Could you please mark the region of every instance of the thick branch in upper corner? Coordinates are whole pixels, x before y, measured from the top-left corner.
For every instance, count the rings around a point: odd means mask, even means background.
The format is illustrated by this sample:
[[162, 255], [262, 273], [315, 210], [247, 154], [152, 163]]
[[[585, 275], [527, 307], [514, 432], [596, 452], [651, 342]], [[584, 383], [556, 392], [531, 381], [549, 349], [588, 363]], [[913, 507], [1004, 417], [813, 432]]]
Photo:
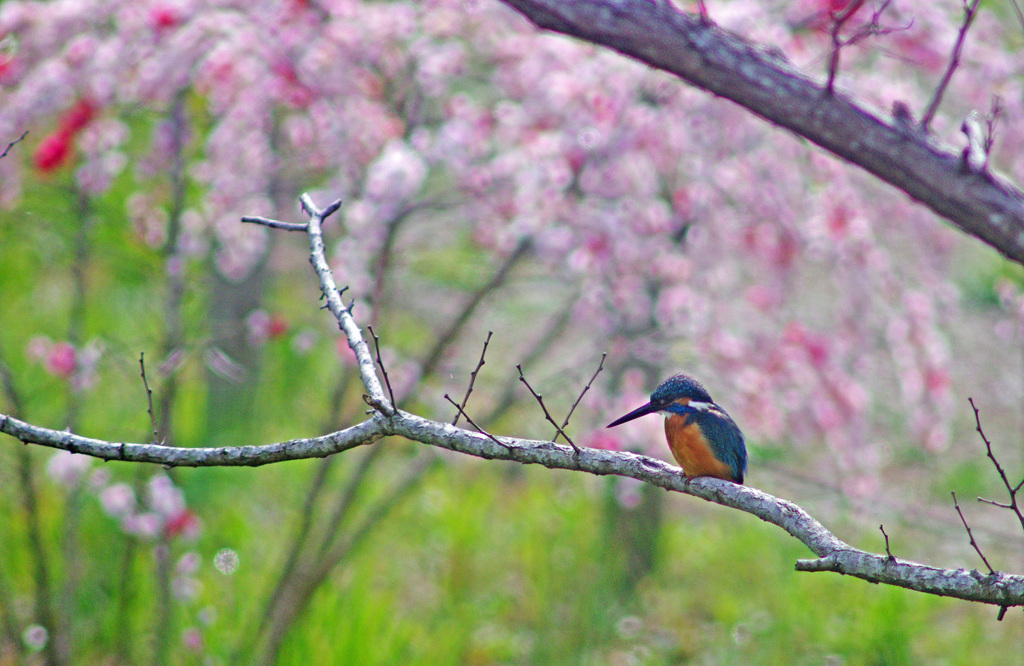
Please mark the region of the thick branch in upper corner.
[[774, 50], [751, 42], [674, 8], [671, 3], [646, 0], [502, 0], [541, 27], [605, 46], [659, 69], [665, 70], [695, 86], [732, 101], [772, 123], [792, 131], [901, 190], [1014, 261], [1024, 264], [1024, 191], [1017, 185], [981, 172], [963, 173], [958, 150], [938, 143], [925, 132], [906, 132], [905, 123], [889, 118], [842, 93], [827, 94], [824, 84], [804, 71], [797, 70]]

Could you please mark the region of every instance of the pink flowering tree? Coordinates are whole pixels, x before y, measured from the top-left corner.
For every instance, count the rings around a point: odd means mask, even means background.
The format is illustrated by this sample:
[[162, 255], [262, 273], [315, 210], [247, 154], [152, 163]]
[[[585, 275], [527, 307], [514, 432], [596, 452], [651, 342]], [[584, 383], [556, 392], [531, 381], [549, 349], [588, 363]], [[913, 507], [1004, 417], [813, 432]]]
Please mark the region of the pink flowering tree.
[[[950, 343], [967, 313], [955, 269], [968, 241], [889, 182], [1018, 261], [1019, 250], [988, 228], [972, 229], [927, 194], [831, 145], [794, 120], [789, 129], [866, 168], [876, 179], [750, 116], [775, 112], [711, 97], [662, 72], [585, 41], [540, 32], [515, 11], [495, 2], [269, 2], [241, 7], [231, 3], [159, 2], [105, 3], [64, 0], [0, 5], [0, 143], [31, 133], [0, 162], [3, 242], [29, 247], [41, 240], [17, 218], [26, 211], [63, 238], [61, 294], [70, 323], [16, 326], [16, 317], [42, 294], [14, 296], [0, 335], [9, 416], [77, 430], [98, 384], [137, 396], [134, 353], [147, 351], [152, 432], [106, 423], [101, 437], [150, 440], [164, 451], [209, 444], [238, 445], [276, 345], [341, 368], [327, 376], [309, 370], [325, 408], [299, 432], [337, 430], [362, 420], [364, 391], [375, 401], [358, 335], [336, 344], [316, 314], [296, 243], [241, 216], [301, 220], [295, 201], [307, 190], [318, 205], [340, 197], [345, 203], [326, 224], [327, 260], [356, 307], [336, 320], [373, 326], [391, 394], [373, 406], [384, 420], [390, 404], [445, 422], [457, 415], [443, 395], [462, 395], [488, 329], [496, 330], [487, 365], [505, 368], [477, 381], [466, 414], [486, 430], [514, 413], [531, 415], [517, 435], [552, 436], [512, 367], [521, 362], [528, 378], [569, 405], [607, 352], [604, 370], [572, 421], [577, 444], [591, 448], [664, 457], [660, 425], [654, 419], [607, 432], [600, 425], [643, 402], [660, 379], [681, 369], [702, 378], [743, 427], [752, 451], [751, 485], [786, 471], [759, 464], [782, 456], [852, 501], [872, 497], [912, 451], [929, 464], [959, 454], [953, 438], [964, 417]], [[1015, 27], [993, 9], [974, 18], [953, 81], [923, 129], [918, 124], [950, 62], [963, 9], [914, 0], [883, 7], [809, 0], [798, 3], [709, 3], [710, 18], [685, 17], [687, 29], [715, 32], [708, 20], [776, 50], [798, 71], [834, 76], [834, 100], [849, 89], [872, 105], [913, 110], [891, 121], [913, 147], [978, 125], [960, 166], [994, 188], [994, 168], [1020, 183], [1020, 152], [1019, 59], [1010, 56]], [[308, 487], [305, 510], [286, 546], [281, 574], [254, 620], [253, 655], [269, 663], [310, 597], [378, 517], [397, 505], [441, 458], [421, 451], [361, 515], [351, 505], [388, 454], [379, 445], [362, 452], [344, 486], [329, 483], [342, 456], [324, 458]], [[61, 453], [47, 463], [50, 476], [69, 491], [68, 512], [94, 498], [132, 543], [150, 544], [161, 591], [156, 658], [169, 660], [170, 603], [190, 588], [197, 566], [183, 544], [198, 534], [202, 507], [189, 508], [171, 473], [116, 479], [88, 471], [82, 457]], [[125, 334], [121, 320], [88, 323], [90, 308], [111, 289], [141, 283], [151, 304], [132, 312], [159, 320], [158, 330]], [[674, 72], [622, 34], [597, 35], [541, 2], [508, 2], [538, 23], [607, 45]], [[41, 567], [34, 623], [50, 633], [42, 646], [51, 662], [69, 661], [75, 648]], [[1024, 303], [1018, 281], [998, 283], [1001, 343], [1017, 339]], [[651, 508], [637, 472], [610, 482], [620, 512]], [[64, 393], [64, 414], [24, 402], [22, 383]], [[32, 497], [35, 460], [20, 448], [23, 484], [10, 492]], [[59, 224], [39, 199], [55, 192], [73, 202]], [[635, 15], [677, 16], [667, 3], [638, 3]], [[189, 424], [195, 392], [205, 395], [205, 429]], [[202, 650], [199, 623], [183, 633], [184, 649]], [[71, 438], [65, 447], [117, 460], [116, 448], [92, 450]], [[157, 460], [150, 449], [122, 449], [120, 459]], [[596, 471], [580, 454], [559, 466]], [[34, 440], [6, 419], [0, 428], [28, 442]], [[101, 257], [111, 241], [131, 249]], [[230, 550], [216, 566], [232, 568]]]

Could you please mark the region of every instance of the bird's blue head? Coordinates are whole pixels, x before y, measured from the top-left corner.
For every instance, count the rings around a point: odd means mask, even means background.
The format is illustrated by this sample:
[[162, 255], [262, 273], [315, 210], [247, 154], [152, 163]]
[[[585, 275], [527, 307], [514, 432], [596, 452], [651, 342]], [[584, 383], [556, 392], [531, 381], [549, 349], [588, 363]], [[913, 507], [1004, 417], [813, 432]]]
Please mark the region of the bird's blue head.
[[690, 376], [680, 373], [669, 378], [660, 384], [651, 395], [650, 402], [610, 423], [607, 427], [613, 427], [647, 414], [665, 411], [678, 401], [685, 404], [691, 402], [707, 404], [713, 404], [712, 398], [700, 382]]
[[711, 396], [700, 382], [686, 374], [677, 374], [661, 383], [651, 395], [651, 402], [662, 405], [666, 405], [684, 398], [694, 402], [713, 403]]

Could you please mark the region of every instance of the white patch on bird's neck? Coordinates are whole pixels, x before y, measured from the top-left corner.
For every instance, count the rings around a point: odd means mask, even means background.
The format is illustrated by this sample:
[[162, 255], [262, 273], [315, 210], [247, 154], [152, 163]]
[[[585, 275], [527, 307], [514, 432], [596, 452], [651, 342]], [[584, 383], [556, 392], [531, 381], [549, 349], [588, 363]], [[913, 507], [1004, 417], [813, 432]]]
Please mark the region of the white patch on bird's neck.
[[[708, 411], [720, 409], [714, 403], [689, 400], [683, 407], [697, 411]], [[666, 420], [674, 414], [679, 416], [683, 415], [679, 413], [667, 409], [663, 410], [660, 410], [660, 413]]]

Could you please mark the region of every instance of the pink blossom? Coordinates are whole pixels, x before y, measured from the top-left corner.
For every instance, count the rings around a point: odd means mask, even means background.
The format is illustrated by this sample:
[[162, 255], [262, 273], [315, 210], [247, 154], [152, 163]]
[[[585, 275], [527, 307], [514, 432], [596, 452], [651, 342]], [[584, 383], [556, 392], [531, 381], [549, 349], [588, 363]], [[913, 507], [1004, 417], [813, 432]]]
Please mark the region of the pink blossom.
[[304, 355], [312, 351], [319, 341], [320, 337], [314, 329], [305, 329], [293, 337], [291, 345], [293, 350], [300, 355]]
[[124, 517], [121, 523], [121, 528], [125, 533], [148, 539], [154, 539], [161, 531], [162, 520], [160, 516], [152, 512], [147, 512], [138, 514], [131, 514]]
[[154, 29], [158, 31], [163, 31], [174, 27], [180, 22], [181, 18], [177, 10], [171, 6], [165, 5], [158, 5], [151, 8], [150, 13], [150, 20]]
[[173, 484], [172, 480], [165, 474], [156, 474], [149, 481], [147, 485], [147, 503], [154, 511], [168, 519], [173, 516], [177, 516], [185, 510], [184, 493]]
[[287, 319], [282, 315], [278, 313], [269, 314], [263, 310], [253, 310], [246, 318], [250, 344], [260, 345], [269, 340], [280, 338], [288, 332], [289, 326]]
[[60, 130], [70, 135], [75, 135], [87, 126], [94, 118], [98, 110], [94, 103], [88, 99], [81, 99], [70, 109], [63, 115], [60, 121]]
[[180, 575], [191, 575], [196, 573], [201, 563], [201, 559], [198, 553], [194, 551], [189, 551], [182, 555], [179, 559], [175, 567], [175, 571]]
[[37, 169], [43, 172], [51, 172], [62, 166], [67, 162], [71, 152], [72, 135], [60, 129], [46, 136], [41, 142], [34, 153], [34, 161]]
[[122, 483], [117, 483], [104, 488], [100, 493], [100, 503], [106, 513], [112, 517], [121, 518], [126, 518], [132, 515], [136, 507], [136, 499], [134, 491], [128, 484]]
[[44, 362], [48, 356], [53, 343], [47, 336], [35, 336], [29, 339], [26, 349], [26, 356], [31, 360], [37, 362]]
[[423, 161], [405, 142], [394, 140], [388, 144], [368, 170], [366, 188], [367, 195], [372, 198], [401, 200], [409, 198], [419, 190], [427, 174], [427, 166]]
[[202, 525], [201, 521], [195, 513], [187, 509], [184, 509], [176, 514], [167, 517], [164, 527], [164, 535], [168, 538], [182, 537], [184, 540], [193, 541], [198, 538]]
[[182, 644], [188, 651], [199, 654], [204, 650], [204, 643], [201, 631], [195, 627], [189, 627], [184, 630], [182, 634]]
[[101, 467], [94, 470], [90, 475], [88, 482], [89, 489], [94, 493], [99, 494], [106, 488], [110, 481], [111, 477], [111, 473], [109, 469]]
[[47, 371], [54, 375], [64, 378], [70, 378], [75, 372], [77, 365], [77, 356], [75, 347], [69, 343], [61, 341], [54, 343], [50, 348], [46, 360], [46, 367]]
[[585, 441], [583, 445], [592, 448], [616, 451], [624, 450], [618, 437], [602, 429], [592, 432]]
[[47, 463], [46, 471], [51, 480], [67, 488], [77, 487], [88, 472], [92, 465], [92, 458], [86, 455], [73, 453], [66, 451], [61, 451], [51, 456]]
[[756, 308], [763, 312], [767, 312], [778, 304], [779, 300], [778, 292], [764, 285], [753, 285], [748, 287], [745, 293], [746, 300]]
[[637, 508], [642, 501], [641, 490], [642, 482], [628, 477], [617, 477], [615, 481], [615, 495], [616, 499], [621, 506], [627, 510]]

